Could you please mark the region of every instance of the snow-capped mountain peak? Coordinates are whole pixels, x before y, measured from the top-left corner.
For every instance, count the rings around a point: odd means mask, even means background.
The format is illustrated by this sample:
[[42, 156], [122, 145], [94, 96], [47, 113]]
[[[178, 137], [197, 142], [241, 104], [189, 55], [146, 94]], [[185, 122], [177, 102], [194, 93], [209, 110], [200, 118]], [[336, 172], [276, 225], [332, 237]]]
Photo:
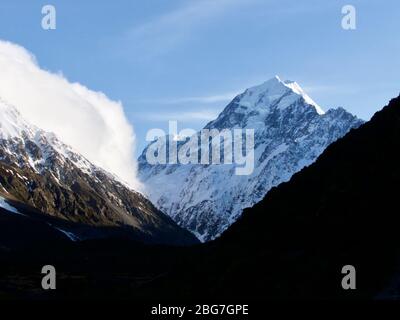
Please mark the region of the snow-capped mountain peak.
[[32, 133], [32, 129], [28, 123], [22, 118], [20, 114], [16, 108], [8, 104], [0, 97], [0, 138], [6, 139], [8, 138], [21, 137], [23, 132]]
[[[27, 163], [34, 171], [39, 173], [47, 168], [46, 161], [55, 156], [62, 162], [68, 160], [81, 170], [87, 173], [95, 171], [95, 166], [77, 152], [71, 147], [65, 144], [58, 139], [54, 133], [47, 132], [26, 121], [17, 109], [13, 105], [9, 104], [0, 98], [0, 139], [3, 149], [8, 155], [17, 156], [18, 154], [15, 149], [17, 145], [22, 144], [26, 150], [26, 159], [20, 161], [27, 160]], [[4, 159], [3, 155], [0, 160]], [[40, 153], [40, 157], [36, 156]]]
[[[331, 109], [324, 113], [323, 109], [311, 99], [295, 81], [283, 81], [277, 76], [260, 85], [249, 88], [234, 98], [225, 108], [216, 119], [208, 123], [204, 128], [221, 130], [241, 128], [254, 130], [254, 171], [249, 175], [235, 176], [234, 164], [213, 165], [183, 164], [150, 165], [146, 161], [146, 149], [139, 158], [139, 175], [146, 188], [148, 196], [160, 209], [168, 214], [180, 225], [190, 230], [203, 241], [211, 240], [217, 236], [238, 218], [244, 208], [249, 207], [260, 201], [272, 187], [290, 179], [293, 174], [315, 161], [328, 145], [362, 123], [363, 122], [343, 109]], [[209, 148], [207, 143], [199, 148]]]
[[300, 86], [297, 82], [289, 80], [282, 81], [278, 75], [261, 84], [250, 88], [237, 97], [239, 106], [250, 108], [264, 108], [272, 106], [276, 104], [279, 108], [283, 109], [290, 105], [295, 101], [303, 98], [305, 102], [315, 108], [318, 114], [325, 114], [321, 107], [310, 98]]

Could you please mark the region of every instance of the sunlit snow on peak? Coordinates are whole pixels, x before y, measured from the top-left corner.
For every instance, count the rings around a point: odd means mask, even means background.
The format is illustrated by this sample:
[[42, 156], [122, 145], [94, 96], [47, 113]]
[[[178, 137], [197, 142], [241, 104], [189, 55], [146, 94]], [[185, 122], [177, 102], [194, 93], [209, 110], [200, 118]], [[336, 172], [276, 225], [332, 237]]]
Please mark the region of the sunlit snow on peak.
[[294, 102], [301, 98], [308, 104], [314, 107], [317, 113], [321, 115], [325, 113], [323, 110], [316, 102], [311, 99], [299, 85], [297, 82], [288, 80], [282, 81], [278, 75], [261, 84], [250, 88], [240, 95], [240, 100], [239, 104], [244, 107], [250, 108], [254, 107], [259, 108], [259, 107], [264, 108], [276, 103], [278, 103], [278, 107], [283, 110]]

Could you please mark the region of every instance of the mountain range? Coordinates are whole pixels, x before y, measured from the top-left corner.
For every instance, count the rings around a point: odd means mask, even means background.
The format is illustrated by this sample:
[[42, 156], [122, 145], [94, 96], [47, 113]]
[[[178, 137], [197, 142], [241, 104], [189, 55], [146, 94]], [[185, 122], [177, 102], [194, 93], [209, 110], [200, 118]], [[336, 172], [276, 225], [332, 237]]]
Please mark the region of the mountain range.
[[[77, 242], [44, 240], [28, 248], [10, 245], [6, 240], [19, 230], [19, 236], [37, 227], [35, 221], [24, 222], [19, 214], [0, 214], [0, 296], [22, 298], [30, 297], [59, 299], [74, 298], [121, 298], [133, 301], [200, 301], [239, 301], [244, 304], [255, 299], [315, 300], [338, 299], [355, 300], [398, 299], [400, 291], [400, 247], [398, 243], [398, 186], [400, 182], [399, 158], [400, 128], [400, 96], [373, 116], [371, 120], [352, 130], [326, 148], [316, 161], [293, 175], [290, 180], [272, 188], [262, 200], [251, 208], [245, 209], [241, 217], [216, 240], [196, 246], [180, 247], [146, 245], [124, 239], [94, 238]], [[58, 267], [58, 288], [54, 291], [38, 291], [38, 271], [44, 263], [52, 263]], [[340, 284], [343, 278], [342, 267], [352, 265], [356, 271], [356, 290], [344, 290]]]

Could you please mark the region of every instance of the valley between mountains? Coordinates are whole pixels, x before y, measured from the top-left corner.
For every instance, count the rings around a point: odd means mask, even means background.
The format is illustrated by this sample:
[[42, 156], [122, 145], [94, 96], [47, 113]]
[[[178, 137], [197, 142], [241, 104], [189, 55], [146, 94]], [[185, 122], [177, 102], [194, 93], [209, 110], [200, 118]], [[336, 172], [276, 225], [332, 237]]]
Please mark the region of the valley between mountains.
[[[242, 210], [259, 202], [272, 187], [289, 180], [292, 175], [313, 162], [327, 146], [364, 122], [342, 109], [330, 109], [326, 112], [309, 97], [295, 81], [283, 81], [277, 76], [262, 84], [248, 89], [234, 98], [215, 120], [206, 125], [206, 129], [215, 130], [254, 129], [254, 170], [251, 175], [235, 175], [236, 164], [206, 165], [188, 164], [154, 165], [147, 162], [146, 149], [139, 158], [139, 177], [144, 185], [143, 193], [132, 189], [121, 179], [93, 164], [50, 132], [46, 132], [27, 122], [16, 107], [0, 100], [0, 194], [5, 201], [14, 201], [15, 206], [22, 206], [30, 212], [44, 213], [35, 216], [68, 235], [74, 240], [106, 237], [127, 237], [141, 242], [185, 245], [203, 241], [209, 241], [217, 237], [241, 216]], [[200, 145], [199, 150], [209, 146]]]
[[[232, 167], [172, 166], [148, 167], [141, 156], [139, 170], [147, 189], [143, 194], [132, 189], [119, 178], [92, 164], [55, 136], [26, 122], [16, 108], [2, 101], [0, 107], [0, 298], [25, 298], [33, 296], [38, 299], [92, 298], [167, 299], [193, 299], [197, 297], [248, 299], [369, 299], [397, 297], [399, 290], [400, 249], [397, 239], [397, 191], [400, 180], [398, 152], [400, 137], [400, 97], [394, 99], [366, 124], [341, 108], [324, 111], [295, 83], [274, 78], [259, 86], [251, 88], [235, 98], [216, 119], [205, 126], [212, 128], [256, 127], [256, 169], [252, 175], [240, 179], [231, 174]], [[45, 264], [59, 266], [58, 290], [51, 292], [37, 291], [41, 276], [37, 271]], [[355, 265], [358, 271], [358, 290], [352, 292], [341, 290], [340, 283], [342, 265]], [[215, 194], [210, 203], [199, 198], [206, 190]], [[173, 195], [168, 181], [174, 181], [176, 190]], [[183, 174], [188, 181], [178, 179]]]

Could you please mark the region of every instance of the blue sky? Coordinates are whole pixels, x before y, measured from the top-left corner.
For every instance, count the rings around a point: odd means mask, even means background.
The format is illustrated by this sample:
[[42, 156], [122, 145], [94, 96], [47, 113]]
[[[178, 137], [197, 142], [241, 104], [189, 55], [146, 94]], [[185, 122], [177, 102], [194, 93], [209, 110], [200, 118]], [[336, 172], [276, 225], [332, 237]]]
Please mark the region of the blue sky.
[[[128, 119], [134, 126], [140, 150], [145, 144], [144, 137], [149, 128], [166, 128], [169, 120], [179, 120], [179, 127], [200, 128], [220, 112], [233, 96], [247, 87], [261, 83], [275, 75], [297, 81], [317, 103], [325, 109], [340, 106], [366, 120], [391, 98], [399, 94], [400, 48], [400, 4], [398, 0], [329, 1], [311, 0], [298, 1], [292, 0], [168, 0], [131, 1], [125, 0], [101, 1], [89, 0], [82, 2], [62, 0], [47, 2], [32, 0], [2, 0], [0, 4], [0, 38], [21, 45], [34, 54], [42, 68], [55, 72], [60, 72], [71, 81], [77, 81], [92, 89], [103, 92], [112, 99], [122, 101]], [[46, 4], [55, 5], [57, 12], [57, 30], [45, 31], [41, 28], [41, 7]], [[341, 7], [347, 3], [356, 7], [357, 29], [345, 31], [341, 27]]]

